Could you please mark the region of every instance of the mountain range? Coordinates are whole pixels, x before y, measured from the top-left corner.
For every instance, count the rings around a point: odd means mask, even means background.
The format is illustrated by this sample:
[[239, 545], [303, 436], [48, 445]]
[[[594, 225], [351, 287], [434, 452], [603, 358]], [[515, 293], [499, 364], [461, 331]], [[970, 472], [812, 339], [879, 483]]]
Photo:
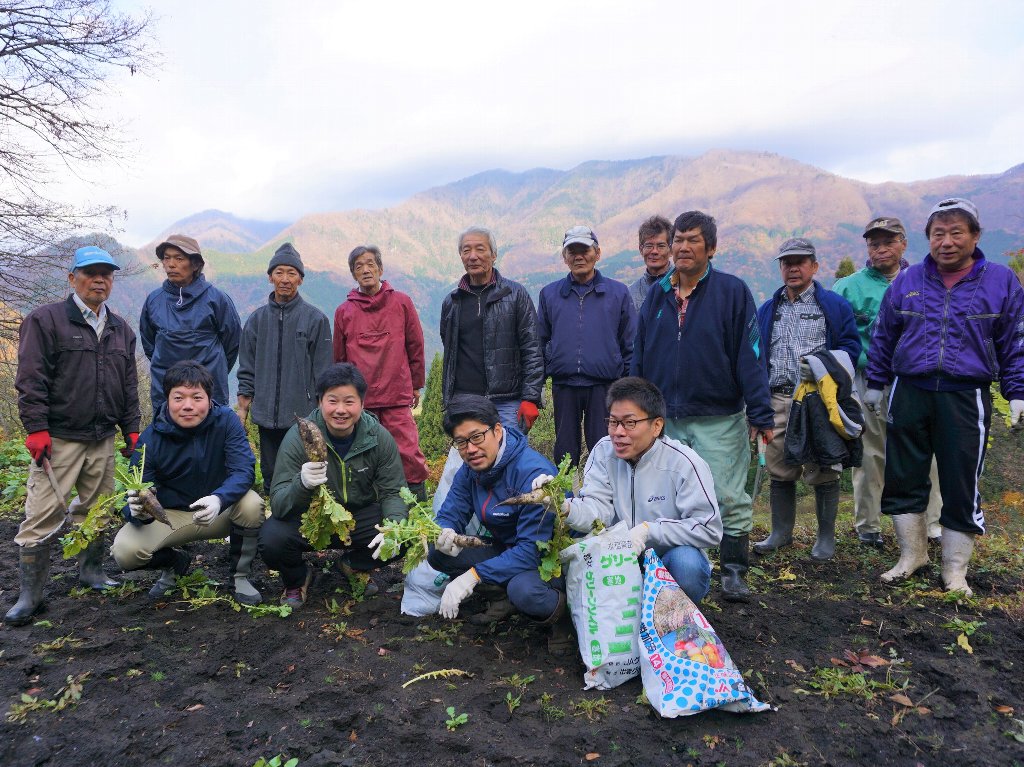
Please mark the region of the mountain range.
[[[981, 245], [991, 259], [1005, 262], [1004, 252], [1024, 246], [1024, 164], [994, 175], [955, 176], [905, 183], [871, 184], [842, 177], [786, 157], [768, 153], [713, 150], [695, 157], [663, 156], [617, 162], [589, 161], [569, 170], [535, 169], [520, 173], [492, 170], [422, 192], [391, 208], [310, 214], [290, 223], [245, 220], [221, 211], [204, 211], [174, 223], [141, 248], [129, 250], [140, 263], [155, 263], [154, 246], [171, 232], [182, 232], [199, 239], [206, 257], [208, 278], [233, 296], [243, 318], [267, 298], [266, 264], [279, 244], [291, 241], [302, 255], [307, 273], [302, 294], [330, 315], [352, 287], [346, 256], [355, 245], [373, 243], [382, 249], [387, 280], [412, 296], [421, 314], [429, 350], [439, 350], [437, 326], [441, 301], [463, 272], [456, 248], [458, 233], [470, 225], [482, 225], [494, 231], [499, 251], [498, 268], [503, 274], [524, 283], [536, 297], [540, 287], [566, 273], [559, 255], [563, 231], [574, 224], [590, 224], [601, 242], [602, 260], [598, 265], [607, 276], [631, 282], [643, 271], [635, 232], [642, 221], [657, 212], [671, 219], [684, 210], [701, 209], [715, 216], [720, 226], [715, 266], [744, 278], [759, 301], [780, 284], [774, 259], [779, 243], [791, 236], [809, 237], [818, 248], [822, 281], [828, 285], [841, 258], [849, 256], [859, 265], [864, 259], [863, 226], [876, 215], [898, 215], [908, 228], [910, 261], [918, 261], [926, 250], [923, 228], [928, 209], [940, 198], [956, 195], [971, 198], [980, 208], [984, 233]], [[144, 295], [163, 278], [158, 269], [147, 269], [124, 279], [139, 283], [138, 288], [114, 291], [113, 303], [130, 317], [137, 317]]]

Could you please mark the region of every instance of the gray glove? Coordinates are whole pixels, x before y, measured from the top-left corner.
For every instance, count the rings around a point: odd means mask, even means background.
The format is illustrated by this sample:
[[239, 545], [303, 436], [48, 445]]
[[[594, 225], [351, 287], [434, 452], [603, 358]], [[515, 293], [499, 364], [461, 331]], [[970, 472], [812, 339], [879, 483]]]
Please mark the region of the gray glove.
[[300, 469], [300, 480], [302, 485], [308, 490], [314, 490], [319, 486], [327, 483], [327, 461], [320, 462], [309, 462], [303, 463]]
[[802, 381], [811, 382], [815, 381], [814, 373], [810, 365], [805, 359], [801, 359], [799, 367], [800, 378]]
[[883, 390], [879, 389], [869, 389], [865, 393], [863, 397], [863, 402], [866, 408], [875, 415], [880, 415], [882, 411]]
[[140, 521], [150, 520], [153, 517], [145, 510], [138, 490], [128, 490], [126, 493], [126, 499], [132, 517]]

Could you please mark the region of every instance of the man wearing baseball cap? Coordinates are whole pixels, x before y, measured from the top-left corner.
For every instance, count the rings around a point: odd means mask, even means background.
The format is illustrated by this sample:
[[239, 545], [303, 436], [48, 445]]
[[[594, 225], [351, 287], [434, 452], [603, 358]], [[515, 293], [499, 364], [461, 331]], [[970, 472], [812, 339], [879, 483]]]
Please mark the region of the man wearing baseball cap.
[[[140, 421], [135, 360], [136, 337], [126, 321], [107, 307], [114, 271], [120, 269], [108, 252], [95, 245], [77, 249], [67, 277], [72, 292], [65, 301], [43, 305], [26, 316], [20, 327], [16, 385], [20, 418], [28, 434], [25, 443], [32, 458], [27, 485], [26, 515], [14, 540], [20, 550], [20, 597], [4, 618], [9, 625], [26, 625], [43, 604], [43, 590], [48, 579], [51, 543], [62, 530], [67, 512], [80, 524], [89, 508], [102, 496], [114, 492], [114, 430], [119, 428], [126, 442], [122, 452], [130, 456], [138, 437]], [[102, 590], [118, 585], [102, 572], [103, 540], [97, 538], [80, 556], [79, 580], [83, 585]], [[74, 488], [78, 496], [65, 508], [65, 501]]]
[[785, 462], [785, 437], [794, 395], [802, 380], [815, 380], [811, 368], [804, 358], [818, 351], [844, 351], [852, 367], [862, 351], [852, 309], [845, 299], [820, 285], [814, 278], [819, 268], [814, 244], [804, 238], [790, 238], [780, 246], [777, 258], [784, 285], [757, 310], [760, 335], [768, 346], [768, 377], [774, 414], [774, 439], [766, 447], [766, 465], [771, 477], [770, 493], [772, 532], [768, 539], [754, 545], [755, 552], [765, 554], [791, 543], [796, 513], [796, 481], [801, 478], [815, 490], [817, 540], [811, 552], [811, 559], [824, 562], [834, 557], [835, 539], [834, 529], [839, 497], [839, 469], [815, 464], [791, 465]]
[[[1011, 269], [988, 261], [977, 246], [982, 234], [977, 206], [964, 198], [948, 198], [934, 204], [925, 226], [930, 252], [922, 263], [911, 266], [896, 277], [882, 302], [868, 357], [866, 408], [887, 415], [885, 480], [880, 511], [892, 516], [902, 555], [895, 567], [880, 576], [886, 583], [906, 578], [928, 563], [925, 510], [930, 488], [928, 468], [933, 456], [937, 460], [942, 498], [942, 577], [946, 589], [972, 595], [965, 578], [976, 535], [985, 533], [985, 521], [978, 484], [983, 465], [991, 417], [990, 383], [998, 378], [1003, 396], [1010, 402], [1010, 421], [1013, 428], [1024, 428], [1024, 289]], [[892, 386], [887, 403], [883, 401], [884, 387]]]
[[607, 407], [605, 403], [607, 387], [629, 370], [636, 328], [636, 314], [626, 284], [604, 277], [596, 267], [601, 254], [597, 237], [588, 226], [574, 226], [564, 233], [561, 255], [570, 273], [541, 289], [538, 306], [538, 329], [544, 356], [546, 374], [552, 376], [552, 395], [555, 426], [554, 461], [558, 463], [568, 453], [574, 465], [580, 462], [582, 435], [590, 451], [607, 433]]
[[[855, 387], [862, 402], [867, 390], [866, 369], [871, 336], [883, 296], [900, 271], [910, 265], [904, 257], [907, 247], [906, 231], [900, 219], [890, 216], [873, 218], [866, 226], [863, 235], [867, 249], [867, 263], [861, 270], [834, 283], [832, 290], [845, 298], [852, 306], [862, 346], [856, 365]], [[885, 454], [885, 418], [866, 410], [862, 435], [863, 458], [861, 467], [852, 469], [855, 513], [855, 528], [861, 545], [882, 546], [880, 502], [884, 478]], [[941, 502], [936, 464], [933, 460], [931, 471], [932, 488], [927, 511], [930, 537], [938, 538], [942, 532], [938, 524]]]
[[214, 378], [214, 402], [228, 404], [228, 373], [237, 359], [241, 334], [241, 321], [231, 298], [210, 284], [202, 273], [205, 263], [198, 242], [193, 238], [180, 234], [172, 234], [155, 248], [166, 276], [163, 285], [149, 294], [143, 306], [139, 326], [143, 349], [151, 364], [151, 399], [154, 418], [165, 401], [162, 382], [164, 372], [176, 362], [191, 359], [203, 365]]

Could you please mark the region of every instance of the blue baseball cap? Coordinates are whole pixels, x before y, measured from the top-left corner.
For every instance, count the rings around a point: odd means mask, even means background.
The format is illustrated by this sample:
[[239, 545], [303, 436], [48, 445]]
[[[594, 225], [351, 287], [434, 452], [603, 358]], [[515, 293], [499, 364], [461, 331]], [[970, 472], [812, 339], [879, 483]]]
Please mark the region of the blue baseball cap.
[[70, 270], [71, 271], [93, 265], [101, 264], [109, 266], [118, 271], [120, 268], [108, 252], [97, 246], [86, 246], [76, 249], [74, 260]]

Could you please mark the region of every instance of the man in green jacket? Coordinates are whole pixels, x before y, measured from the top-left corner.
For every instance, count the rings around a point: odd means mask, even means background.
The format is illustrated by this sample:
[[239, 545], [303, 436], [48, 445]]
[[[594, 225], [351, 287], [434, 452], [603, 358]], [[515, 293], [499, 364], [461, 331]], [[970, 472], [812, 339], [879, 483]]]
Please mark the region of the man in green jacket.
[[[882, 299], [890, 284], [908, 264], [904, 258], [907, 246], [905, 229], [899, 218], [882, 216], [874, 219], [866, 226], [863, 237], [866, 241], [868, 260], [863, 269], [834, 283], [832, 290], [847, 299], [852, 307], [861, 341], [861, 352], [856, 364], [855, 387], [862, 401], [867, 390], [866, 369], [871, 337]], [[855, 510], [855, 527], [862, 545], [881, 546], [883, 542], [880, 524], [881, 495], [884, 482], [886, 425], [885, 417], [864, 408], [863, 453], [862, 467], [852, 469]], [[937, 538], [942, 534], [938, 522], [942, 503], [936, 464], [933, 459], [931, 470], [931, 492], [926, 513], [930, 537]], [[888, 388], [883, 395], [888, 400]]]
[[[327, 548], [345, 551], [341, 570], [348, 575], [366, 573], [384, 564], [374, 558], [368, 546], [377, 534], [376, 526], [384, 519], [401, 520], [407, 517], [407, 507], [398, 492], [405, 482], [401, 460], [395, 441], [374, 416], [362, 409], [367, 383], [360, 371], [351, 363], [337, 363], [326, 370], [317, 381], [318, 408], [309, 417], [320, 430], [328, 446], [328, 460], [319, 462], [309, 461], [297, 425], [290, 428], [279, 449], [271, 492], [271, 516], [260, 529], [261, 553], [268, 567], [281, 573], [285, 588], [280, 602], [296, 609], [304, 605], [315, 571], [303, 562], [303, 553], [314, 550], [299, 531], [301, 519], [318, 487], [325, 483], [331, 493], [355, 518], [349, 546], [335, 536]], [[367, 579], [365, 595], [371, 596], [379, 591], [375, 583]]]

